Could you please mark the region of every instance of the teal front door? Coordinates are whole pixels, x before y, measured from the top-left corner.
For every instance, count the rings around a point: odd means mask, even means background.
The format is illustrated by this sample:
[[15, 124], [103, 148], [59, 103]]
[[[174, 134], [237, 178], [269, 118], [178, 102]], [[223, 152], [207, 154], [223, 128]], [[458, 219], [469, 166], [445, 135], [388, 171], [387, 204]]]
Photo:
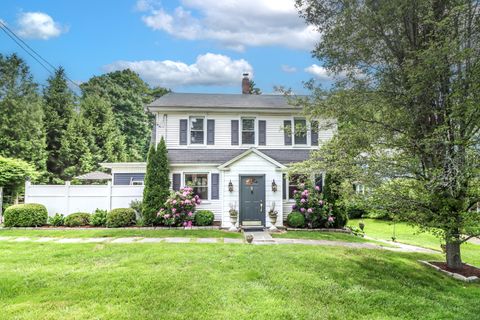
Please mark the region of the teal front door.
[[265, 226], [265, 177], [258, 175], [240, 175], [240, 223], [244, 226]]

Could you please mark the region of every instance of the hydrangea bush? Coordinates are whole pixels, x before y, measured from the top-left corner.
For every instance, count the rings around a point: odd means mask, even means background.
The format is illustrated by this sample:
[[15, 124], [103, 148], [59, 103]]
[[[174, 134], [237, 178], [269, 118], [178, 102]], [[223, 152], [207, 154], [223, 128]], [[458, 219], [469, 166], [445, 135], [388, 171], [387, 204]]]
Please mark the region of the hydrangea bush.
[[167, 226], [176, 227], [182, 226], [185, 227], [191, 227], [193, 224], [194, 216], [197, 205], [201, 204], [201, 200], [199, 196], [193, 194], [193, 189], [189, 187], [185, 187], [177, 191], [171, 193], [164, 206], [157, 214], [160, 220], [160, 223]]
[[299, 189], [294, 191], [294, 197], [295, 203], [292, 207], [292, 212], [300, 212], [305, 218], [305, 223], [307, 228], [330, 228], [334, 226], [336, 217], [334, 216], [332, 208], [322, 197], [319, 186], [313, 187], [304, 183], [299, 185]]

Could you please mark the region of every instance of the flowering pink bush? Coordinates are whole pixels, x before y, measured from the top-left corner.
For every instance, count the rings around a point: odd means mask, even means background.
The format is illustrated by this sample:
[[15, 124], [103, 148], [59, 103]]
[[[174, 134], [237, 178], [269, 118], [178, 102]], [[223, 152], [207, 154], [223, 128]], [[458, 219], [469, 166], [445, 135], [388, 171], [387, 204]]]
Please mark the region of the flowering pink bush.
[[185, 187], [180, 189], [181, 190], [171, 193], [163, 208], [157, 214], [161, 224], [168, 226], [176, 226], [191, 227], [193, 224], [194, 216], [197, 205], [201, 204], [201, 200], [198, 195], [193, 195], [193, 189], [189, 187]]
[[306, 227], [309, 228], [326, 228], [333, 227], [335, 220], [331, 206], [326, 203], [322, 198], [319, 186], [311, 187], [305, 184], [299, 184], [299, 190], [294, 190], [294, 197], [295, 203], [292, 207], [292, 212], [300, 212], [305, 217]]

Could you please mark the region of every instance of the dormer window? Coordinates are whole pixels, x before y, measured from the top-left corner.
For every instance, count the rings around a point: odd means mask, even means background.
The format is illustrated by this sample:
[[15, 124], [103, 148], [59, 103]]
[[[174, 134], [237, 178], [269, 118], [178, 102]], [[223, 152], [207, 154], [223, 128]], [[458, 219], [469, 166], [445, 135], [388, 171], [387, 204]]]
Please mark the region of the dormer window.
[[190, 117], [190, 144], [204, 144], [204, 139], [205, 135], [204, 133], [205, 123], [205, 119], [202, 117]]
[[255, 118], [242, 118], [242, 144], [249, 144], [254, 145], [255, 143]]

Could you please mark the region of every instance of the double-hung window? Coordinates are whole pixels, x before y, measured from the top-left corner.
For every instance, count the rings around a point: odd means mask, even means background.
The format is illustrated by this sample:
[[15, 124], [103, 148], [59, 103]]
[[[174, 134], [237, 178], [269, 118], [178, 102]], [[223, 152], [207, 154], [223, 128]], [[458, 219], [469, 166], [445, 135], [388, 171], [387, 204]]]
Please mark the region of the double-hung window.
[[255, 118], [242, 118], [241, 122], [242, 126], [242, 144], [250, 144], [254, 145], [255, 143]]
[[294, 121], [294, 141], [295, 145], [306, 145], [307, 143], [307, 131], [308, 133], [306, 120], [301, 118], [295, 118]]
[[190, 117], [190, 144], [204, 144], [205, 136], [205, 121], [204, 117]]
[[303, 183], [303, 184], [308, 181], [308, 176], [303, 174], [292, 174], [294, 175], [290, 175], [288, 182], [288, 199], [293, 199], [296, 190], [300, 190], [299, 186]]
[[203, 200], [208, 200], [208, 174], [206, 173], [187, 173], [184, 175], [185, 181], [185, 185], [190, 187], [193, 189], [193, 193], [198, 196]]

